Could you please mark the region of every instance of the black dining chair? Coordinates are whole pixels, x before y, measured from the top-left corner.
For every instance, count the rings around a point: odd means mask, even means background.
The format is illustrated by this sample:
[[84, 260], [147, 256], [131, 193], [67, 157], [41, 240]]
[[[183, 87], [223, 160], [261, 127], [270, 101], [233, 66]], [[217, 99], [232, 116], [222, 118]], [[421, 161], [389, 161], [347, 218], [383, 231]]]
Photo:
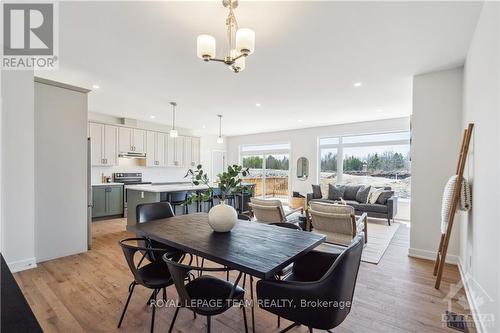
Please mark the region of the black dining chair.
[[[285, 332], [296, 326], [303, 325], [308, 326], [311, 333], [314, 328], [328, 331], [340, 325], [349, 313], [351, 308], [364, 242], [362, 236], [356, 236], [350, 246], [342, 252], [311, 251], [294, 262], [292, 273], [282, 281], [276, 280], [260, 280], [257, 284], [257, 296], [263, 309], [293, 322], [294, 323], [280, 332]], [[301, 304], [309, 304], [309, 306], [301, 306]]]
[[172, 332], [179, 311], [181, 307], [187, 308], [196, 313], [207, 317], [207, 332], [211, 333], [211, 317], [222, 313], [226, 311], [234, 305], [238, 305], [242, 309], [243, 315], [245, 332], [247, 333], [248, 329], [245, 309], [244, 304], [244, 289], [238, 286], [242, 273], [240, 272], [234, 283], [205, 274], [193, 279], [189, 279], [195, 275], [190, 273], [193, 271], [214, 272], [226, 272], [231, 269], [225, 268], [200, 267], [183, 264], [173, 260], [166, 253], [163, 257], [172, 276], [179, 298], [179, 302], [169, 329], [169, 333]]
[[208, 211], [212, 206], [213, 208], [213, 196], [211, 192], [210, 191], [210, 196], [208, 190], [201, 190], [196, 192], [197, 196], [206, 196], [209, 198], [208, 201], [198, 201], [196, 205], [196, 211], [199, 212], [204, 212], [207, 204], [208, 208]]
[[238, 214], [238, 219], [241, 220], [247, 221], [251, 221], [251, 217], [245, 214]]
[[188, 191], [178, 191], [180, 192], [175, 192], [169, 193], [169, 195], [168, 202], [172, 205], [174, 213], [176, 212], [176, 207], [180, 206], [182, 207], [183, 205], [184, 209], [184, 214], [188, 214], [189, 210], [188, 205], [184, 204], [187, 199], [188, 199], [189, 193]]
[[[154, 253], [153, 257], [163, 256], [175, 260], [162, 248], [154, 248], [150, 246], [140, 246], [132, 244], [133, 242], [143, 244], [149, 244], [149, 239], [143, 238], [127, 238], [118, 242], [122, 249], [129, 268], [133, 275], [134, 279], [128, 288], [129, 294], [118, 324], [118, 328], [120, 328], [136, 285], [140, 285], [153, 291], [152, 295], [147, 303], [152, 307], [152, 316], [150, 330], [151, 333], [154, 331], [154, 326], [156, 305], [152, 303], [157, 300], [158, 292], [163, 291], [163, 300], [167, 303], [167, 297], [166, 288], [174, 283], [167, 266], [163, 260], [157, 260], [150, 262], [147, 260], [147, 254]], [[142, 253], [137, 263], [136, 252]], [[143, 265], [144, 261], [149, 263]]]
[[[172, 208], [171, 204], [168, 202], [156, 202], [154, 203], [146, 203], [137, 205], [136, 210], [136, 215], [137, 223], [144, 223], [156, 220], [174, 217], [175, 215]], [[157, 241], [149, 239], [147, 243], [138, 240], [138, 245], [144, 247], [151, 247], [159, 249], [164, 249], [164, 252], [175, 253], [174, 258], [178, 260], [184, 253], [184, 252]], [[151, 261], [155, 261], [159, 260], [162, 261], [162, 257], [163, 253], [160, 253], [160, 255], [155, 254], [154, 252], [148, 251], [146, 255], [147, 259]]]

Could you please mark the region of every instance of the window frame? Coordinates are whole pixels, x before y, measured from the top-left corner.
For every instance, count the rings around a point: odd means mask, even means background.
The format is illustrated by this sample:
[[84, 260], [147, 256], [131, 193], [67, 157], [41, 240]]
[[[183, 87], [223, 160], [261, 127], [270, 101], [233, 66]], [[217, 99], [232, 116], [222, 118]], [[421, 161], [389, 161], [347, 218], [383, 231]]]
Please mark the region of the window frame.
[[[321, 153], [322, 149], [337, 149], [337, 168], [336, 183], [342, 183], [343, 177], [344, 148], [361, 147], [387, 146], [404, 145], [411, 145], [411, 129], [404, 131], [401, 130], [363, 133], [349, 134], [326, 136], [320, 136], [317, 140], [317, 172], [316, 183], [320, 185], [321, 173]], [[343, 137], [364, 136], [383, 134], [388, 134], [403, 133], [406, 132], [410, 134], [408, 139], [388, 140], [354, 143], [343, 143]], [[321, 144], [321, 139], [325, 139], [328, 138], [339, 138], [339, 144]], [[410, 150], [411, 155], [411, 149]]]

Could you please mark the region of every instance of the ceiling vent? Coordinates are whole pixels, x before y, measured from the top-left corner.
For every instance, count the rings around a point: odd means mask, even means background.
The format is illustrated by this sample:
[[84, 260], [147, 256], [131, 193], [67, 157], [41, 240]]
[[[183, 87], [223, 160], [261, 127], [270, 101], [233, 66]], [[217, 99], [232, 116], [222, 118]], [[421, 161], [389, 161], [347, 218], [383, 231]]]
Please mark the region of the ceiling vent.
[[137, 121], [136, 119], [126, 118], [120, 118], [120, 122], [123, 126], [124, 125], [132, 127], [137, 127]]

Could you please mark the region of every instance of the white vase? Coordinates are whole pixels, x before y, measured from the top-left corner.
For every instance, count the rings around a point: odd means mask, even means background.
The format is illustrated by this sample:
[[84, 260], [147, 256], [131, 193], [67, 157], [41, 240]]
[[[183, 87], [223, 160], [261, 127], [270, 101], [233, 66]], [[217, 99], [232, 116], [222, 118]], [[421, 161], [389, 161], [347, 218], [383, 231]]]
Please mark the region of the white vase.
[[212, 229], [217, 232], [227, 232], [231, 230], [235, 226], [237, 219], [237, 212], [233, 207], [222, 202], [209, 210], [208, 217], [208, 222]]

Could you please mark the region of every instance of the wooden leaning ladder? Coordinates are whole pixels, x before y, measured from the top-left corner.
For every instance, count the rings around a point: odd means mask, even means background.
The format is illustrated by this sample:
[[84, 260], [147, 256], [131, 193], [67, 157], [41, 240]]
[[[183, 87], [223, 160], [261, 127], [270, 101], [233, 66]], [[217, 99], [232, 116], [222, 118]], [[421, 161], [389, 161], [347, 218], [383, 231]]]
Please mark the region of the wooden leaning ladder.
[[435, 284], [435, 288], [439, 290], [443, 272], [450, 237], [457, 208], [459, 203], [466, 159], [468, 154], [469, 146], [474, 125], [473, 123], [469, 123], [468, 127], [464, 131], [456, 172], [457, 178], [457, 182], [453, 193], [451, 209], [450, 208], [448, 219], [448, 224], [446, 232], [441, 234], [441, 237], [433, 272], [434, 276], [437, 276]]

